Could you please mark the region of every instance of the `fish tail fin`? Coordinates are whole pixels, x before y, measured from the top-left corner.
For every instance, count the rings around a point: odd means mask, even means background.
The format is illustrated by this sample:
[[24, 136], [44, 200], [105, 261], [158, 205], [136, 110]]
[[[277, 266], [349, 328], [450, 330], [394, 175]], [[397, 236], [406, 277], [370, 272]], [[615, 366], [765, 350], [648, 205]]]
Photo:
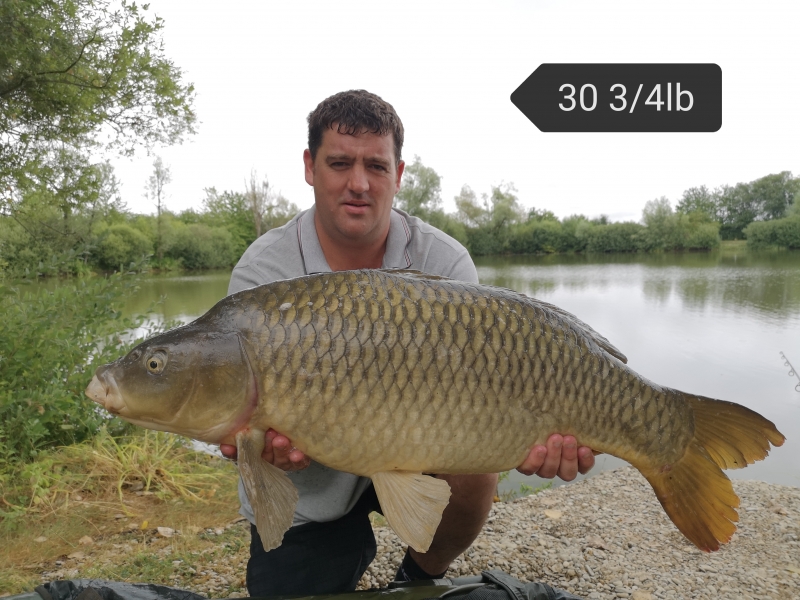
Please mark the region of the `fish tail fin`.
[[740, 468], [766, 457], [772, 444], [779, 447], [785, 439], [778, 431], [773, 423], [751, 410], [733, 403], [684, 394], [694, 413], [694, 436], [682, 458], [672, 465], [646, 466], [636, 465], [650, 483], [667, 514], [681, 532], [702, 551], [713, 551], [719, 549], [720, 543], [728, 542], [736, 529], [739, 501], [730, 481], [721, 469]]

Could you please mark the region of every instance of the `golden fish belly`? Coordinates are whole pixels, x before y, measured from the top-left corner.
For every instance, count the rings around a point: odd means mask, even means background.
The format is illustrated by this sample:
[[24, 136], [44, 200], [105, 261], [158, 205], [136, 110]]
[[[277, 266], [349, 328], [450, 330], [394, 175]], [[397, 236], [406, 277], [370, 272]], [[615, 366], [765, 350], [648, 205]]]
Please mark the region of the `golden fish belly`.
[[253, 299], [257, 309], [242, 315], [260, 386], [260, 403], [252, 422], [262, 428], [271, 427], [287, 435], [297, 447], [329, 467], [367, 476], [380, 471], [399, 470], [447, 473], [494, 472], [519, 466], [532, 444], [543, 442], [551, 432], [576, 435], [582, 444], [637, 462], [664, 464], [680, 458], [693, 434], [692, 418], [684, 400], [640, 377], [600, 346], [605, 341], [577, 320], [554, 308], [511, 291], [444, 280], [403, 277], [375, 271], [353, 272], [290, 281], [253, 291], [262, 295]]

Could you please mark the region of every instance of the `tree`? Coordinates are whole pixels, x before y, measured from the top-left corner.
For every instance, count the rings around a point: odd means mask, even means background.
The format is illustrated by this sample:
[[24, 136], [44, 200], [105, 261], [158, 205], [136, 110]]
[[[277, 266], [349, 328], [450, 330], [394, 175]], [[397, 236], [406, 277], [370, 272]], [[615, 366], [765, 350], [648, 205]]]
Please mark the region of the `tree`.
[[288, 222], [291, 218], [299, 212], [299, 208], [287, 199], [279, 192], [276, 196], [272, 197], [270, 202], [267, 207], [263, 219], [264, 231], [281, 226]]
[[487, 213], [486, 209], [478, 204], [477, 198], [475, 193], [468, 185], [464, 185], [459, 193], [454, 199], [457, 210], [457, 219], [469, 227], [478, 227], [485, 223]]
[[247, 206], [250, 211], [255, 229], [256, 238], [260, 237], [266, 231], [284, 224], [299, 211], [298, 207], [279, 193], [274, 193], [266, 176], [259, 182], [257, 171], [252, 170], [249, 181], [245, 181], [246, 190], [244, 196]]
[[525, 211], [519, 203], [518, 199], [515, 193], [516, 189], [512, 183], [496, 186], [492, 186], [492, 191], [489, 197], [484, 196], [484, 202], [490, 214], [490, 222], [493, 229], [498, 231], [523, 220], [525, 216]]
[[705, 215], [712, 221], [721, 221], [719, 206], [720, 193], [716, 191], [712, 192], [704, 184], [699, 187], [693, 187], [685, 190], [676, 207], [676, 212], [688, 215], [692, 213], [699, 213]]
[[157, 214], [156, 252], [159, 262], [163, 261], [164, 255], [163, 233], [162, 222], [162, 214], [166, 208], [165, 205], [165, 186], [171, 182], [171, 175], [170, 168], [164, 165], [161, 157], [156, 156], [153, 165], [153, 174], [149, 177], [146, 189], [146, 196], [156, 205]]
[[164, 22], [157, 17], [147, 18], [145, 6], [110, 0], [9, 0], [0, 2], [0, 179], [0, 207], [5, 214], [11, 214], [26, 191], [48, 187], [51, 183], [45, 175], [60, 170], [62, 152], [73, 154], [73, 172], [91, 170], [94, 166], [86, 156], [103, 145], [130, 155], [137, 147], [180, 142], [185, 134], [194, 132], [193, 85], [182, 82], [182, 73], [165, 57], [161, 37]]
[[233, 234], [236, 247], [237, 255], [240, 256], [255, 239], [252, 216], [244, 194], [240, 192], [224, 191], [220, 193], [212, 186], [204, 190], [206, 196], [203, 201], [204, 212], [199, 217], [199, 221], [215, 227], [223, 227]]
[[652, 247], [668, 249], [679, 246], [678, 235], [678, 219], [672, 208], [669, 199], [664, 196], [646, 202], [643, 212], [642, 221], [647, 228], [647, 237]]
[[403, 176], [401, 188], [395, 197], [397, 201], [398, 208], [405, 210], [408, 214], [427, 220], [431, 213], [441, 210], [442, 203], [441, 196], [441, 178], [433, 169], [422, 164], [420, 157], [415, 155], [414, 162], [406, 165]]
[[257, 173], [254, 169], [250, 175], [250, 180], [245, 182], [245, 199], [250, 210], [254, 225], [256, 238], [261, 237], [264, 216], [270, 204], [271, 196], [270, 184], [266, 176], [259, 182]]
[[721, 222], [720, 236], [724, 239], [740, 239], [744, 236], [743, 232], [744, 228], [759, 216], [760, 208], [754, 200], [748, 183], [739, 183], [734, 186], [725, 185], [719, 188], [720, 197], [719, 201]]
[[768, 175], [753, 181], [749, 184], [751, 197], [754, 204], [759, 207], [759, 218], [766, 220], [783, 218], [793, 203], [794, 199], [800, 192], [800, 178], [793, 178], [791, 172], [785, 171], [780, 173]]
[[559, 221], [555, 214], [551, 211], [546, 209], [539, 209], [532, 207], [528, 210], [527, 217], [527, 221]]

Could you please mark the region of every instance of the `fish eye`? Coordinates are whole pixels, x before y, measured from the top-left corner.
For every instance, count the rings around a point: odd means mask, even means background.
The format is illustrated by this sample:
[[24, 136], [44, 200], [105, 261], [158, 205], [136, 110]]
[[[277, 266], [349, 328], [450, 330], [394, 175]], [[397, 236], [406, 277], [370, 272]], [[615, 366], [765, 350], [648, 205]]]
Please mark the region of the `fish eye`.
[[162, 351], [157, 351], [146, 358], [145, 363], [147, 370], [152, 374], [160, 374], [166, 365], [166, 354]]

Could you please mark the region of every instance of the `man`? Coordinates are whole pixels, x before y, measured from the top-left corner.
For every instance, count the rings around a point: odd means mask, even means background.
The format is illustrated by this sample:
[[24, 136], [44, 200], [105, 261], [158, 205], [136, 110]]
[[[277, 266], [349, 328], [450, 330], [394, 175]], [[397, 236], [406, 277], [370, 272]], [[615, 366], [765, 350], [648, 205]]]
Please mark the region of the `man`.
[[[286, 224], [261, 236], [245, 253], [232, 273], [229, 294], [263, 283], [320, 272], [373, 268], [411, 268], [477, 284], [477, 272], [467, 251], [457, 241], [418, 219], [392, 208], [392, 200], [400, 188], [404, 165], [401, 157], [403, 126], [393, 107], [374, 94], [361, 90], [339, 93], [323, 101], [308, 117], [309, 131], [308, 149], [304, 150], [305, 179], [314, 189], [315, 205]], [[289, 473], [300, 494], [293, 524], [280, 547], [265, 554], [256, 529], [252, 526], [251, 556], [247, 570], [247, 583], [250, 596], [289, 594], [321, 594], [353, 590], [377, 551], [368, 516], [369, 512], [381, 509], [369, 479], [328, 469], [297, 451], [286, 437], [270, 429], [267, 433], [263, 458]], [[398, 581], [442, 577], [453, 560], [473, 543], [487, 518], [497, 485], [497, 474], [437, 475], [451, 486], [452, 494], [428, 553], [421, 554], [409, 549], [397, 574]], [[590, 448], [578, 448], [574, 438], [552, 435], [545, 446], [535, 446], [519, 469], [523, 473], [570, 480], [593, 467], [594, 461]], [[252, 510], [240, 481], [241, 513], [254, 523]], [[226, 446], [221, 449], [226, 456], [235, 456], [235, 448]]]

